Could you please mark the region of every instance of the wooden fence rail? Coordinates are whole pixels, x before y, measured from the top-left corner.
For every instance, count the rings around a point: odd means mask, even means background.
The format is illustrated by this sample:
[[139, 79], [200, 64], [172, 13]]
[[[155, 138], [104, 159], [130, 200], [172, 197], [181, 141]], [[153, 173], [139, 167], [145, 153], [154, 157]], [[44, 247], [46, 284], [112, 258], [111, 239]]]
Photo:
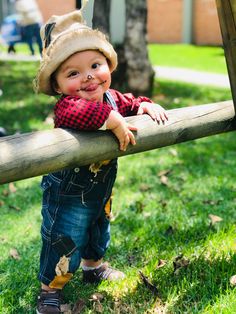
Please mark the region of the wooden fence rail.
[[69, 130], [57, 129], [45, 131], [41, 131], [5, 137], [0, 139], [0, 184], [6, 183], [40, 175], [50, 172], [70, 167], [77, 167], [99, 161], [162, 147], [219, 133], [236, 130], [236, 124], [234, 106], [232, 100], [218, 103], [168, 110], [169, 121], [165, 125], [154, 123], [148, 115], [137, 116], [126, 118], [132, 123], [138, 127], [136, 134], [137, 145], [133, 146], [129, 146], [126, 152], [121, 152], [118, 147], [118, 143], [115, 137], [108, 131], [86, 132], [77, 132]]

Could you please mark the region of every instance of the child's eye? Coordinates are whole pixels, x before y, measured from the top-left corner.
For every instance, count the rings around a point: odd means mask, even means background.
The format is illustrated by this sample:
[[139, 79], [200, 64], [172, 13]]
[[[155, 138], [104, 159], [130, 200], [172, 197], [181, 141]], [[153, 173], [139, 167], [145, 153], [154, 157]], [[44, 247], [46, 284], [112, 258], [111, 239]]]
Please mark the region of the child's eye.
[[77, 71], [73, 71], [69, 73], [68, 77], [71, 77], [79, 75], [79, 72]]
[[99, 63], [95, 63], [93, 64], [92, 65], [92, 69], [94, 69], [98, 68], [100, 64]]

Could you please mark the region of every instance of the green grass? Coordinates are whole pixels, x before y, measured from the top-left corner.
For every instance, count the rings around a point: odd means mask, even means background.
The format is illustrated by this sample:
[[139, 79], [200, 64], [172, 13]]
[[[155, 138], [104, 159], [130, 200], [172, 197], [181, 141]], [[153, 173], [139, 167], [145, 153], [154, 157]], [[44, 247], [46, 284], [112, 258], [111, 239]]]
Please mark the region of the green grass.
[[[236, 196], [236, 148], [235, 133], [232, 132], [120, 158], [119, 163], [119, 171], [114, 190], [112, 233], [112, 240], [106, 259], [114, 266], [126, 272], [127, 278], [119, 283], [82, 286], [80, 269], [65, 289], [65, 302], [74, 304], [79, 297], [85, 301], [85, 307], [82, 313], [131, 313], [212, 314], [236, 314], [236, 290], [230, 286], [229, 278], [236, 273], [236, 244], [235, 240], [236, 216], [235, 208]], [[15, 182], [16, 191], [11, 190], [8, 184], [0, 186], [0, 248], [0, 314], [29, 314], [34, 313], [39, 284], [37, 278], [40, 251], [41, 193], [39, 186], [40, 177]], [[15, 132], [25, 132], [53, 128], [44, 122], [52, 110], [55, 98], [33, 94], [31, 84], [36, 71], [37, 63], [8, 63], [0, 62], [2, 95], [0, 99], [0, 125], [5, 126], [11, 134]], [[167, 108], [196, 105], [230, 99], [231, 95], [229, 90], [210, 88], [161, 80], [156, 83], [153, 99]], [[173, 262], [181, 253], [188, 261], [186, 267], [181, 267], [175, 274]], [[156, 296], [139, 277], [140, 270], [158, 290]], [[214, 225], [210, 224], [209, 213], [219, 216], [224, 220]], [[100, 304], [91, 300], [91, 295], [99, 291], [104, 297]], [[167, 171], [168, 185], [161, 184], [160, 171]], [[20, 255], [19, 261], [10, 256], [10, 251], [14, 247]], [[165, 260], [165, 266], [157, 268], [160, 259]]]
[[149, 44], [148, 47], [150, 59], [153, 65], [179, 67], [188, 68], [196, 70], [226, 74], [227, 74], [226, 62], [225, 60], [224, 51], [222, 47], [217, 47], [199, 46], [180, 44], [171, 45], [165, 44]]

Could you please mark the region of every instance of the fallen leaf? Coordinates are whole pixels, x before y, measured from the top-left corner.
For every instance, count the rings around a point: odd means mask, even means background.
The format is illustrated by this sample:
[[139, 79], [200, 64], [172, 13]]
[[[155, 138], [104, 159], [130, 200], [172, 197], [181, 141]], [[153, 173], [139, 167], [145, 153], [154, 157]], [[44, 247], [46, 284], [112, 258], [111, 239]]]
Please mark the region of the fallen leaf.
[[104, 295], [102, 293], [96, 292], [90, 296], [90, 300], [93, 301], [100, 301], [104, 299]]
[[236, 275], [235, 275], [230, 278], [230, 282], [231, 286], [236, 286]]
[[162, 184], [167, 186], [168, 184], [168, 177], [164, 175], [160, 177], [160, 180]]
[[177, 275], [178, 275], [179, 272], [181, 268], [185, 268], [190, 264], [190, 260], [184, 257], [183, 254], [179, 254], [181, 255], [177, 256], [173, 262], [174, 270], [174, 274]]
[[4, 189], [2, 192], [2, 194], [5, 198], [6, 197], [9, 195], [9, 190]]
[[147, 184], [141, 184], [139, 188], [140, 191], [144, 192], [150, 190], [150, 186]]
[[156, 269], [158, 269], [165, 266], [167, 262], [165, 261], [167, 260], [163, 260], [161, 258], [158, 262], [157, 267], [156, 265]]
[[174, 157], [178, 156], [178, 153], [176, 149], [171, 149], [169, 150], [171, 155], [176, 156]]
[[223, 219], [221, 217], [211, 214], [209, 214], [208, 217], [210, 218], [212, 226], [213, 225], [217, 223], [222, 221]]
[[72, 314], [71, 305], [72, 304], [61, 304], [60, 309], [63, 314]]
[[18, 252], [15, 248], [11, 248], [13, 249], [10, 249], [10, 255], [13, 259], [18, 260], [20, 259], [20, 256]]
[[140, 270], [139, 273], [140, 277], [144, 284], [154, 295], [158, 295], [158, 290], [156, 286], [151, 283], [148, 277], [144, 275]]
[[103, 313], [103, 307], [100, 301], [98, 300], [94, 302], [93, 303], [93, 308], [95, 312], [99, 313]]
[[9, 182], [9, 190], [11, 193], [15, 193], [17, 190], [17, 189], [12, 181], [10, 184]]
[[83, 310], [85, 308], [86, 304], [84, 299], [81, 299], [79, 298], [74, 305], [72, 310], [72, 314], [80, 314]]
[[166, 176], [172, 171], [168, 169], [166, 170], [161, 170], [158, 174], [159, 177]]

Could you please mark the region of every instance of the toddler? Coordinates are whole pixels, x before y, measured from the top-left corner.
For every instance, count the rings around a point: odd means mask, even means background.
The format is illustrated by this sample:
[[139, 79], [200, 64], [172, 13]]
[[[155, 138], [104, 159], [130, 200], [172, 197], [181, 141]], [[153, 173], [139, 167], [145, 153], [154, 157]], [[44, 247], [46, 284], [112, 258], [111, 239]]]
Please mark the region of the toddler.
[[[135, 145], [135, 138], [133, 132], [138, 129], [127, 123], [123, 117], [148, 113], [153, 120], [164, 123], [167, 119], [164, 109], [145, 97], [134, 97], [131, 93], [123, 94], [110, 88], [111, 82], [111, 73], [117, 68], [117, 56], [112, 46], [107, 40], [104, 34], [85, 25], [80, 10], [61, 16], [52, 16], [46, 24], [41, 28], [41, 35], [43, 42], [43, 54], [41, 64], [35, 82], [36, 91], [51, 95], [61, 95], [54, 108], [56, 128], [68, 128], [82, 131], [103, 130], [111, 130], [118, 140], [120, 149], [125, 151], [129, 144]], [[39, 277], [41, 284], [41, 290], [38, 298], [37, 309], [37, 314], [50, 313], [60, 313], [60, 292], [81, 264], [84, 282], [94, 283], [104, 280], [116, 280], [124, 278], [125, 274], [102, 262], [110, 240], [110, 231], [111, 195], [117, 172], [117, 159], [51, 173], [43, 177], [41, 185], [43, 190], [42, 213], [43, 220], [41, 228], [42, 242]]]

